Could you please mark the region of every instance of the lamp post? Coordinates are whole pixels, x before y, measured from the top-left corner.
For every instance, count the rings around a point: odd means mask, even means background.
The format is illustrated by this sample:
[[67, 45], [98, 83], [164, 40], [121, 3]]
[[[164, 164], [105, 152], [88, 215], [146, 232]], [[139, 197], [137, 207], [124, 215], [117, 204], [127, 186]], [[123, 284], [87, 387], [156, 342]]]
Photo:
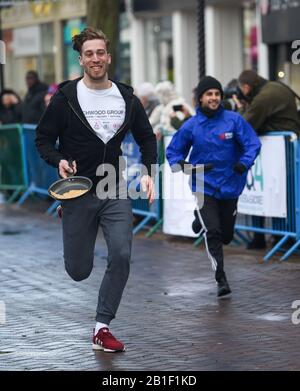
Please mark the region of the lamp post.
[[197, 19], [198, 41], [198, 68], [199, 80], [203, 77], [204, 77], [206, 73], [205, 58], [205, 22], [204, 18], [205, 10], [205, 0], [197, 0]]

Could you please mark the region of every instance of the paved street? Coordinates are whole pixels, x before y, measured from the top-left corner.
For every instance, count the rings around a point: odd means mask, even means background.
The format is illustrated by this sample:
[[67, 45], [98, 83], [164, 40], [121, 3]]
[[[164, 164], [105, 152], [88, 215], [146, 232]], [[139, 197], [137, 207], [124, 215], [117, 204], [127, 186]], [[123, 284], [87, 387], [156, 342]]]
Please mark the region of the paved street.
[[239, 247], [231, 246], [226, 249], [226, 270], [233, 293], [231, 300], [216, 300], [216, 286], [210, 264], [202, 247], [194, 249], [190, 240], [168, 237], [158, 234], [147, 240], [142, 233], [135, 237], [133, 251], [131, 273], [116, 319], [111, 323], [111, 329], [116, 336], [126, 343], [126, 352], [114, 354], [92, 351], [90, 338], [93, 327], [98, 289], [104, 271], [106, 250], [101, 235], [97, 243], [94, 270], [88, 279], [78, 283], [68, 277], [63, 266], [60, 221], [36, 211], [31, 212], [25, 207], [19, 210], [14, 207], [8, 209], [2, 205], [0, 209], [0, 274], [1, 300], [6, 305], [6, 323], [0, 326], [0, 370], [209, 370], [300, 370], [299, 325], [294, 325], [291, 320], [293, 310], [291, 306], [294, 300], [300, 300], [300, 262], [295, 255], [286, 262], [274, 260], [269, 263], [262, 262], [262, 252], [246, 251]]

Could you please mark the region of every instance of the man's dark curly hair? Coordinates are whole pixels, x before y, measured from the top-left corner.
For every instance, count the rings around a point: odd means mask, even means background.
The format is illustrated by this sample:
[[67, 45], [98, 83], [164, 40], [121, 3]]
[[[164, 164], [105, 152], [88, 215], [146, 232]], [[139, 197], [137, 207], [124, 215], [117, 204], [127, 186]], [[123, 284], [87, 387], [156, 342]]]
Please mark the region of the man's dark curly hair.
[[100, 30], [95, 29], [91, 27], [87, 27], [82, 31], [78, 34], [73, 36], [72, 39], [73, 45], [73, 49], [81, 53], [81, 50], [83, 45], [85, 41], [89, 40], [100, 39], [104, 41], [105, 42], [107, 51], [109, 51], [110, 40], [109, 42], [109, 40], [104, 33]]

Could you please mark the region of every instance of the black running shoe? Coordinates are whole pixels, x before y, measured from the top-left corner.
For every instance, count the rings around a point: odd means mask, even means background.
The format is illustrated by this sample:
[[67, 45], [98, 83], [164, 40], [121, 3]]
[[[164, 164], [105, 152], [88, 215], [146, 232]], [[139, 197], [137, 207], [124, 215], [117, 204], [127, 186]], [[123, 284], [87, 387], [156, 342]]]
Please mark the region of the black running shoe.
[[227, 281], [225, 274], [219, 279], [218, 283], [217, 296], [219, 297], [223, 297], [230, 294], [231, 292], [231, 290]]
[[200, 222], [198, 214], [196, 209], [195, 208], [194, 213], [195, 218], [194, 221], [192, 223], [192, 228], [193, 232], [197, 234], [201, 231], [202, 227], [201, 222]]

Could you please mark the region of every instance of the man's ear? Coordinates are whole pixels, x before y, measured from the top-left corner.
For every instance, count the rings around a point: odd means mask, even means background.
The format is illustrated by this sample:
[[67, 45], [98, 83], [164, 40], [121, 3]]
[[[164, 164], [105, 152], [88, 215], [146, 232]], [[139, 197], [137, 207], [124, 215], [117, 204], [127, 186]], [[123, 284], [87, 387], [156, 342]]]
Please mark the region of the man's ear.
[[108, 53], [108, 64], [111, 64], [111, 55], [112, 54]]
[[79, 63], [82, 67], [82, 58], [80, 54], [78, 58], [79, 59]]

